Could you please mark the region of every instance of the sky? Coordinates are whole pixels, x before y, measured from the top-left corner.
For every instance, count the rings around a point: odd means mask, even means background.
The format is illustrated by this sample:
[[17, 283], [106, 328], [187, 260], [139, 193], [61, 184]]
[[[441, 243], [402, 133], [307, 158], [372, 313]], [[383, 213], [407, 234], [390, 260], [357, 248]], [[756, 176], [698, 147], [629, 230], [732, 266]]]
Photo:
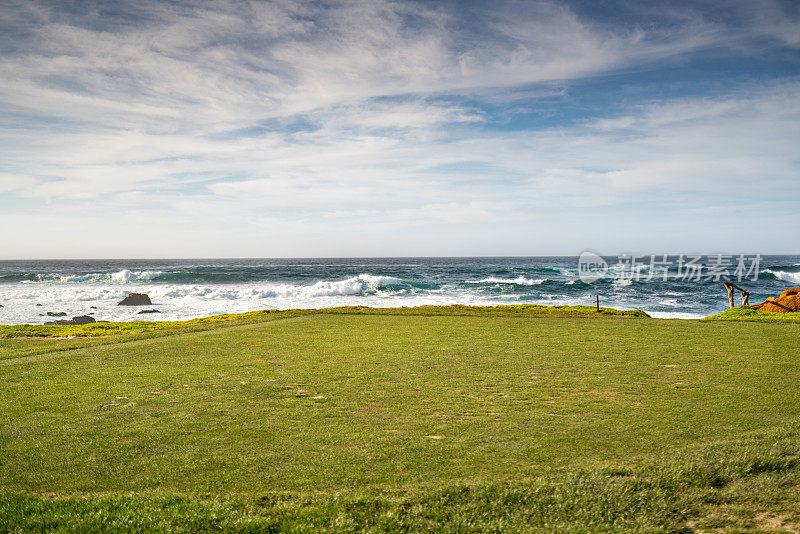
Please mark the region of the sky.
[[79, 1], [1, 0], [0, 35], [0, 258], [99, 258], [576, 255], [587, 248], [602, 253], [800, 253], [800, 2], [771, 0], [665, 2], [619, 1], [422, 2], [402, 1]]

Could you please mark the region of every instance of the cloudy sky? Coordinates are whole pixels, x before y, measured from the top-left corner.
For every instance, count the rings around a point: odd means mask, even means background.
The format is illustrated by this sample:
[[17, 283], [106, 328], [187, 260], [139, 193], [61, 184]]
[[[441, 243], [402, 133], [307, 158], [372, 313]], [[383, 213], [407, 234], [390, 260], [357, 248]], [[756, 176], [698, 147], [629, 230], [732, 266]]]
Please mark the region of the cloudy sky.
[[155, 1], [105, 2], [5, 0], [0, 11], [0, 252], [1, 258], [532, 255], [571, 254], [590, 248], [605, 253], [797, 253], [800, 206], [800, 3], [795, 1], [625, 2], [581, 0], [572, 2], [251, 1]]

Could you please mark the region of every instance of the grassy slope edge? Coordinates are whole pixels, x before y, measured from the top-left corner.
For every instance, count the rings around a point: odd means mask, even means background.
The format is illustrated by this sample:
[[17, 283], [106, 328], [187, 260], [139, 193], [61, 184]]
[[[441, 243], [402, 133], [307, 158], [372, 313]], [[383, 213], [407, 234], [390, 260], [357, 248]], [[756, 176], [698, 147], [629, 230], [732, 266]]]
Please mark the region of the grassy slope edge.
[[740, 306], [741, 307], [732, 308], [718, 314], [707, 317], [706, 320], [733, 320], [756, 321], [783, 322], [800, 323], [800, 312], [779, 313], [763, 311], [748, 307]]
[[83, 325], [0, 325], [0, 338], [31, 337], [94, 337], [128, 333], [136, 333], [167, 329], [197, 329], [222, 324], [246, 324], [250, 322], [273, 318], [283, 318], [313, 313], [334, 314], [380, 314], [403, 315], [516, 315], [521, 314], [535, 316], [562, 317], [585, 317], [608, 316], [649, 317], [646, 313], [640, 310], [621, 310], [601, 307], [599, 314], [593, 306], [547, 306], [531, 304], [484, 306], [451, 305], [447, 306], [428, 306], [392, 308], [375, 308], [360, 306], [351, 306], [317, 309], [265, 310], [234, 314], [225, 314], [183, 321], [148, 321], [106, 322]]

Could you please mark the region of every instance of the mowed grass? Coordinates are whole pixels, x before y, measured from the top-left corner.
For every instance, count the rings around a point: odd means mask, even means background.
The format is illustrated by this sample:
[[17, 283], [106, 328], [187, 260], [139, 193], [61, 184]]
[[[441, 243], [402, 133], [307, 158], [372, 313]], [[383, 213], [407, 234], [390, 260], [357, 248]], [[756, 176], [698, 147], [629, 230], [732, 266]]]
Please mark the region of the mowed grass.
[[800, 433], [796, 427], [751, 434], [727, 441], [680, 449], [668, 457], [646, 463], [630, 462], [625, 467], [601, 466], [591, 469], [557, 471], [525, 481], [440, 485], [421, 490], [364, 491], [299, 493], [269, 491], [261, 494], [183, 495], [155, 492], [64, 495], [0, 494], [0, 531], [139, 532], [515, 532], [796, 532], [800, 517]]
[[582, 529], [667, 529], [732, 525], [742, 527], [797, 521], [799, 475], [796, 425], [800, 414], [800, 355], [797, 324], [720, 321], [675, 321], [608, 315], [570, 317], [473, 311], [438, 315], [435, 310], [376, 312], [362, 310], [287, 314], [209, 325], [85, 340], [0, 339], [0, 489], [0, 525], [14, 528], [232, 530], [260, 529], [343, 530], [366, 528], [389, 530]]

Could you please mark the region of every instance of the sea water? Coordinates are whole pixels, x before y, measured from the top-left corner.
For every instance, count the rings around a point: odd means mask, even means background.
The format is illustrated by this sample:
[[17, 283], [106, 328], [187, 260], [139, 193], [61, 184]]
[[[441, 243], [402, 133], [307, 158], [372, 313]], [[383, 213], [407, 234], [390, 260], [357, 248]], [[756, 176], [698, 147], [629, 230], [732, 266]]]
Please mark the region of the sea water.
[[[319, 308], [349, 305], [388, 307], [459, 304], [486, 305], [530, 303], [549, 305], [594, 305], [598, 294], [601, 306], [643, 310], [656, 317], [697, 318], [724, 311], [728, 306], [727, 295], [719, 279], [712, 276], [688, 279], [676, 265], [668, 268], [666, 281], [660, 274], [651, 276], [646, 265], [633, 276], [614, 275], [613, 268], [608, 275], [587, 283], [580, 279], [577, 257], [526, 257], [476, 258], [202, 259], [15, 261], [0, 261], [0, 324], [40, 324], [51, 319], [46, 312], [65, 312], [68, 317], [92, 313], [97, 320], [123, 321], [136, 320], [177, 320], [266, 309]], [[761, 256], [756, 270], [746, 279], [732, 281], [751, 292], [750, 303], [758, 302], [787, 288], [800, 285], [800, 256]], [[142, 315], [140, 307], [117, 306], [129, 292], [148, 293], [158, 313]], [[619, 259], [607, 257], [611, 266]]]

